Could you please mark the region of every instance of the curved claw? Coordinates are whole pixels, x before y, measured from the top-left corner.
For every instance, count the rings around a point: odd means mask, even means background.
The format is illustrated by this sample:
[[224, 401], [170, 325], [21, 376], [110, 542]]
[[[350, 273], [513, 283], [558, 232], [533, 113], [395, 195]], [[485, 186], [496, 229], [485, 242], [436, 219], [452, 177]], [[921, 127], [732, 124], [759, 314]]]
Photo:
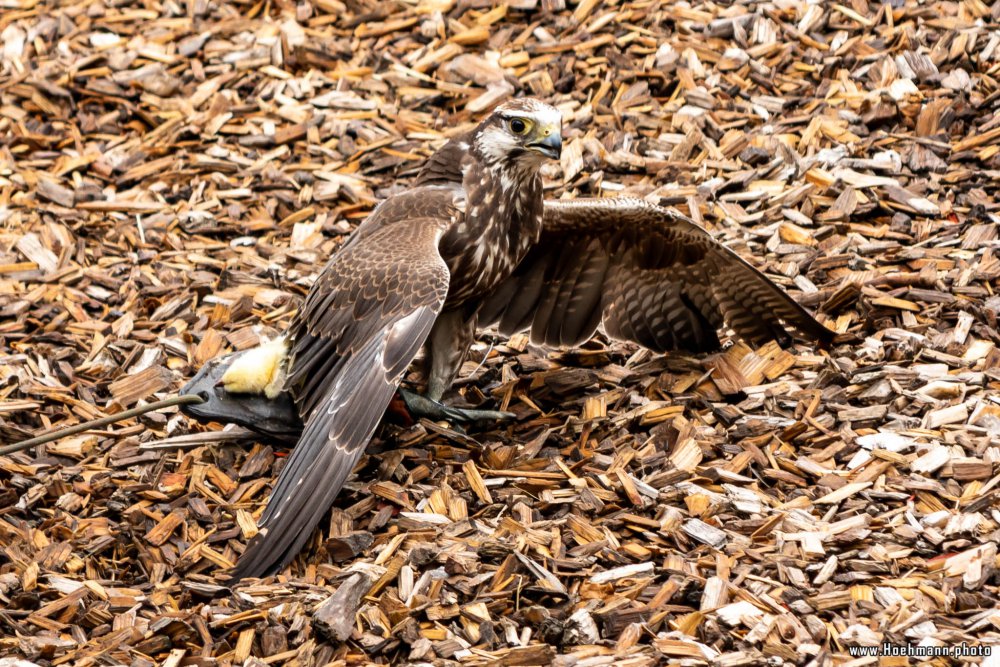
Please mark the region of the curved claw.
[[301, 434], [303, 426], [290, 395], [282, 393], [272, 400], [263, 395], [235, 394], [226, 391], [221, 385], [221, 379], [232, 362], [240, 353], [209, 360], [180, 391], [181, 395], [193, 394], [204, 398], [204, 403], [182, 406], [182, 411], [200, 421], [207, 422], [213, 421], [234, 423], [252, 430], [264, 436], [284, 442], [296, 442]]
[[465, 409], [448, 406], [422, 395], [399, 387], [398, 393], [405, 404], [408, 411], [415, 417], [423, 417], [436, 421], [449, 421], [461, 423], [469, 423], [484, 420], [503, 420], [512, 419], [516, 416], [510, 412], [491, 410]]

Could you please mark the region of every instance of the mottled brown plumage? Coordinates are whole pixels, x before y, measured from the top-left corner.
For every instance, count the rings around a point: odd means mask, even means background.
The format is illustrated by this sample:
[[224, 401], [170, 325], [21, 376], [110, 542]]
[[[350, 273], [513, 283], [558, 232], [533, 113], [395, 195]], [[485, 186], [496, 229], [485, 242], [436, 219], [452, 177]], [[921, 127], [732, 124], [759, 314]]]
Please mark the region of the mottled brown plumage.
[[251, 541], [233, 573], [233, 579], [264, 574], [282, 568], [300, 550], [333, 501], [373, 433], [408, 365], [428, 338], [431, 369], [430, 393], [441, 395], [461, 363], [454, 342], [456, 331], [467, 337], [461, 357], [472, 338], [469, 304], [475, 304], [509, 276], [539, 238], [543, 204], [538, 168], [545, 157], [558, 157], [560, 134], [558, 110], [528, 98], [502, 104], [473, 132], [466, 150], [456, 157], [453, 181], [421, 185], [381, 203], [323, 269], [289, 331], [290, 350], [285, 381], [305, 428], [275, 487], [260, 523], [260, 533]]

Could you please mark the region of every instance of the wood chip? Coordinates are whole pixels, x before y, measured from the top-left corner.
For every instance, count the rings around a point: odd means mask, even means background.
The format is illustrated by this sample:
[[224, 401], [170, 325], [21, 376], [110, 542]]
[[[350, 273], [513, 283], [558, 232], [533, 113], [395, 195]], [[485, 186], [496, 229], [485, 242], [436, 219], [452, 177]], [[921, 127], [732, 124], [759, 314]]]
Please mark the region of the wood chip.
[[[1000, 339], [998, 3], [968, 1], [708, 2], [481, 0], [124, 3], [0, 1], [0, 441], [12, 442], [174, 394], [208, 359], [256, 345], [283, 332], [320, 267], [380, 200], [410, 185], [423, 159], [507, 97], [534, 95], [561, 108], [565, 119], [563, 156], [542, 169], [546, 197], [626, 195], [678, 207], [842, 334], [830, 347], [731, 344], [715, 355], [657, 354], [600, 336], [573, 352], [538, 348], [527, 335], [482, 334], [450, 400], [516, 414], [501, 425], [383, 424], [318, 532], [282, 574], [229, 587], [224, 575], [251, 537], [289, 449], [239, 430], [198, 424], [173, 408], [0, 458], [0, 655], [31, 664], [246, 665], [310, 664], [619, 665], [905, 664], [907, 658], [851, 652], [874, 641], [949, 646], [1000, 644], [996, 564], [1000, 484]], [[421, 385], [416, 365], [405, 382]]]

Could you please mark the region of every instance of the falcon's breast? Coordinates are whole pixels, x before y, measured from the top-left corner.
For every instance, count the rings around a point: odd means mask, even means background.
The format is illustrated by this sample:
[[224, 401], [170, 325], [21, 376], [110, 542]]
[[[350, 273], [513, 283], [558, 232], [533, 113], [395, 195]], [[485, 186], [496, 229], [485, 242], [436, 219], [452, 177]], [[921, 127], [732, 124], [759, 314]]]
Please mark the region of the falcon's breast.
[[543, 209], [541, 180], [535, 175], [524, 179], [520, 174], [509, 174], [500, 168], [490, 168], [470, 160], [463, 168], [461, 189], [465, 196], [463, 210], [442, 239], [441, 250], [452, 276], [447, 308], [456, 307], [471, 299], [478, 299], [491, 292], [512, 273], [538, 241], [542, 228]]

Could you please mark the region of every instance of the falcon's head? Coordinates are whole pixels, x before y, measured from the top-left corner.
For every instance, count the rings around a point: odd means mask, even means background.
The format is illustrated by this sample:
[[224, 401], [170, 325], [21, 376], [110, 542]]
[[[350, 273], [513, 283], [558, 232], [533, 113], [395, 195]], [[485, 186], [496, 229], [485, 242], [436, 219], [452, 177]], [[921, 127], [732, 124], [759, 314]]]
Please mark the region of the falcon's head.
[[477, 128], [473, 136], [473, 148], [485, 162], [491, 165], [521, 168], [530, 167], [537, 168], [545, 158], [558, 159], [561, 153], [561, 112], [556, 108], [532, 98], [520, 98], [507, 101], [497, 107]]

